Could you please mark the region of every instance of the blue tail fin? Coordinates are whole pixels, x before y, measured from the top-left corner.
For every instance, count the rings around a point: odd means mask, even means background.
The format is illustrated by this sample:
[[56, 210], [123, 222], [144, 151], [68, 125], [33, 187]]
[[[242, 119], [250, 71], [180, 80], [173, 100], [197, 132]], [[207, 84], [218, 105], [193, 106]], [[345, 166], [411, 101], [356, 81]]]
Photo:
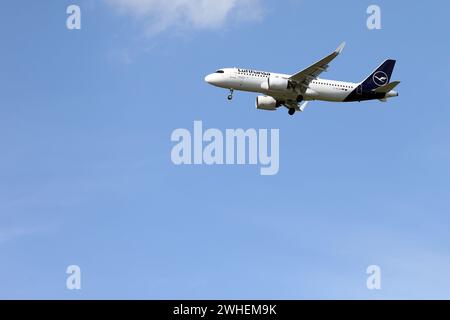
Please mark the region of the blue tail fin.
[[362, 82], [362, 91], [371, 91], [379, 87], [387, 85], [390, 81], [391, 77], [396, 61], [389, 59], [382, 64], [367, 78]]

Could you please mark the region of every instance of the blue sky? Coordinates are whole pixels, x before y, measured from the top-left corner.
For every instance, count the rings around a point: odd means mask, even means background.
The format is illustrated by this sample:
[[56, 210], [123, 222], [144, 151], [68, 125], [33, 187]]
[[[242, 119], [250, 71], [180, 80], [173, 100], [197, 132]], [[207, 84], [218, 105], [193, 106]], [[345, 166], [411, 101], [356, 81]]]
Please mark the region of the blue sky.
[[[447, 20], [450, 7], [445, 1], [414, 2], [375, 1], [382, 9], [382, 30], [371, 31], [366, 28], [366, 9], [373, 1], [245, 1], [240, 6], [232, 1], [174, 10], [168, 1], [17, 1], [1, 3], [0, 119], [0, 298], [81, 299], [103, 298], [148, 299], [313, 299], [450, 298], [450, 147], [450, 111], [447, 107], [450, 99], [450, 49]], [[237, 93], [231, 104], [226, 99], [227, 92], [204, 84], [203, 77], [218, 68], [237, 66], [286, 73], [297, 72], [330, 52], [344, 39], [348, 44], [323, 78], [360, 81], [386, 58], [398, 59], [394, 78], [402, 81], [399, 97], [384, 104], [377, 101], [351, 104], [311, 103], [305, 112], [290, 118], [285, 111], [267, 112], [254, 110], [254, 94]], [[194, 120], [202, 120], [205, 128], [280, 128], [280, 172], [274, 176], [260, 176], [256, 166], [174, 166], [170, 158], [172, 130], [179, 128], [192, 128]], [[82, 11], [82, 30], [69, 32], [65, 26], [67, 5], [79, 4]], [[82, 271], [82, 291], [66, 290], [66, 266], [78, 264]], [[373, 291], [366, 289], [366, 268], [374, 263], [382, 269], [382, 290]]]

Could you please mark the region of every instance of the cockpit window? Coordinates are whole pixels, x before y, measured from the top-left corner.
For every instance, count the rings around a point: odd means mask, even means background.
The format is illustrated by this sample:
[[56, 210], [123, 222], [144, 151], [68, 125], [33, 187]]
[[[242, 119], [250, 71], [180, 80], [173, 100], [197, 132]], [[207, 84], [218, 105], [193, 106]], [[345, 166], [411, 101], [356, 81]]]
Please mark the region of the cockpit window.
[[222, 73], [223, 75], [224, 71], [225, 70], [219, 70], [215, 72], [218, 73]]

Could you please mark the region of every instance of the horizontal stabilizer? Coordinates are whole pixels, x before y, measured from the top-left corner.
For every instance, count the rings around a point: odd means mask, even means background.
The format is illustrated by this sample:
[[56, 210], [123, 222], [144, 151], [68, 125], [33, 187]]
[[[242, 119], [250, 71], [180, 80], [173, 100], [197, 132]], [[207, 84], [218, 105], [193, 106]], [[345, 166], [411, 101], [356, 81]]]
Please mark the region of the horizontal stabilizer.
[[374, 92], [381, 93], [387, 93], [391, 91], [397, 86], [400, 84], [400, 81], [394, 81], [386, 85], [382, 86], [379, 87], [373, 90]]

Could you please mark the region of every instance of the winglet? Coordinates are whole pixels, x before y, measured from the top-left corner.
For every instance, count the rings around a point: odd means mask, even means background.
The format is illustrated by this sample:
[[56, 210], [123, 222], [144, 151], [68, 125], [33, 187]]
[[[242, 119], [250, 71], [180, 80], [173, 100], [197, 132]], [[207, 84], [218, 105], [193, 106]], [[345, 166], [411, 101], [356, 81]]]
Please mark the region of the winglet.
[[335, 51], [337, 54], [340, 54], [343, 50], [346, 44], [345, 40], [344, 43], [343, 41]]

